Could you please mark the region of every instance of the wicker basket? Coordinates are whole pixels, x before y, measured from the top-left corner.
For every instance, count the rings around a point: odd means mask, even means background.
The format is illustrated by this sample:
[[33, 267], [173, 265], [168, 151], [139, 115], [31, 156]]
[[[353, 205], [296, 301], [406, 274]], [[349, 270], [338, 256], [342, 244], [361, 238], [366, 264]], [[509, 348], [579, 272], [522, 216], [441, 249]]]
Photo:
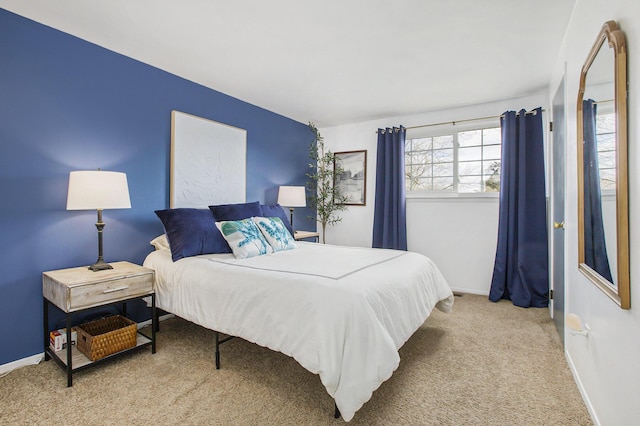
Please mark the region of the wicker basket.
[[114, 353], [137, 346], [136, 345], [137, 337], [137, 327], [136, 323], [123, 316], [115, 315], [93, 321], [77, 326], [77, 349], [92, 361], [96, 361]]

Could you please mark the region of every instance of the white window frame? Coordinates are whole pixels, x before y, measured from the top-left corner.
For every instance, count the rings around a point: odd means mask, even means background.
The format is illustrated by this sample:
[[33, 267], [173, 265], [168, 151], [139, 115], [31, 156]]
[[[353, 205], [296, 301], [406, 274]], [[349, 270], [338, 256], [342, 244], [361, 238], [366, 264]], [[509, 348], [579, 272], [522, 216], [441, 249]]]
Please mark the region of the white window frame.
[[458, 133], [462, 132], [486, 129], [500, 127], [500, 117], [472, 120], [457, 123], [453, 121], [445, 124], [412, 128], [407, 129], [406, 140], [451, 135], [453, 134], [454, 140], [454, 160], [453, 164], [454, 170], [454, 190], [407, 190], [406, 195], [407, 199], [432, 198], [492, 198], [499, 199], [499, 192], [458, 192], [459, 163], [458, 158]]
[[[598, 115], [615, 115], [615, 111], [612, 105], [605, 104], [602, 106], [598, 105]], [[602, 196], [607, 196], [611, 197], [615, 196], [616, 192], [616, 188], [607, 188], [609, 189], [602, 188], [602, 183], [600, 183], [601, 192]], [[599, 173], [604, 169], [615, 170], [615, 167], [611, 168], [603, 167], [601, 159], [601, 150], [599, 144], [597, 149]], [[596, 126], [596, 139], [598, 143], [599, 136], [604, 133], [598, 133]], [[615, 130], [609, 133], [615, 135]]]

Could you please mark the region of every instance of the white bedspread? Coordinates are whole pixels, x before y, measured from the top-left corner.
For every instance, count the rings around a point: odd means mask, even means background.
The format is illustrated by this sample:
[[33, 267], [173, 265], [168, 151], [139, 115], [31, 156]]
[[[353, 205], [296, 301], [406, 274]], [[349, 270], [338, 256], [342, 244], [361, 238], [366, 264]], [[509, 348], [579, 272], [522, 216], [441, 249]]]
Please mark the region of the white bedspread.
[[356, 412], [399, 365], [399, 349], [425, 320], [434, 307], [446, 312], [452, 308], [453, 295], [444, 278], [431, 260], [417, 253], [388, 250], [357, 248], [298, 242], [298, 249], [245, 259], [236, 259], [230, 254], [204, 255], [172, 262], [170, 252], [164, 249], [150, 253], [143, 265], [156, 271], [156, 298], [158, 307], [202, 326], [247, 340], [291, 356], [307, 370], [319, 375], [327, 391], [334, 399], [345, 421], [351, 420]]

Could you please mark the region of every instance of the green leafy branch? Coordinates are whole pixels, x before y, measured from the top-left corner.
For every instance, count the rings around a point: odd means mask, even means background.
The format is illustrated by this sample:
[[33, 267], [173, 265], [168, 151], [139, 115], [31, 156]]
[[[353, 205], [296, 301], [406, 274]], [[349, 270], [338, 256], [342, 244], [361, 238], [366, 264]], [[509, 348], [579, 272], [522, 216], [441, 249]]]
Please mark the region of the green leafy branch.
[[325, 147], [323, 138], [314, 124], [310, 122], [309, 127], [314, 134], [314, 139], [310, 146], [310, 152], [309, 156], [311, 160], [309, 167], [311, 171], [305, 175], [310, 179], [306, 184], [310, 194], [309, 199], [309, 203], [311, 207], [316, 209], [317, 214], [316, 219], [321, 225], [322, 229], [322, 242], [325, 243], [325, 235], [326, 227], [336, 224], [343, 219], [336, 214], [339, 212], [347, 209], [347, 197], [341, 194], [339, 187], [335, 185], [336, 177], [344, 172], [339, 162], [335, 162], [335, 154]]

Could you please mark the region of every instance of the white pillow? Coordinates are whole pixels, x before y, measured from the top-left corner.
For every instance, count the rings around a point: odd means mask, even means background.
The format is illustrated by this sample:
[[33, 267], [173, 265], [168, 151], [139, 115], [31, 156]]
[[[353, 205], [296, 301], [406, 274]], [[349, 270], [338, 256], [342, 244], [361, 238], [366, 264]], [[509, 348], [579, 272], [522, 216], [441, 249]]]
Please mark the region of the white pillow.
[[279, 217], [252, 217], [253, 222], [257, 225], [262, 234], [275, 252], [294, 249], [297, 247], [294, 240], [282, 221]]
[[216, 225], [231, 248], [235, 257], [241, 259], [271, 253], [274, 251], [250, 217], [239, 221], [226, 221], [216, 222]]
[[150, 243], [157, 250], [170, 250], [170, 247], [165, 233], [153, 239]]

